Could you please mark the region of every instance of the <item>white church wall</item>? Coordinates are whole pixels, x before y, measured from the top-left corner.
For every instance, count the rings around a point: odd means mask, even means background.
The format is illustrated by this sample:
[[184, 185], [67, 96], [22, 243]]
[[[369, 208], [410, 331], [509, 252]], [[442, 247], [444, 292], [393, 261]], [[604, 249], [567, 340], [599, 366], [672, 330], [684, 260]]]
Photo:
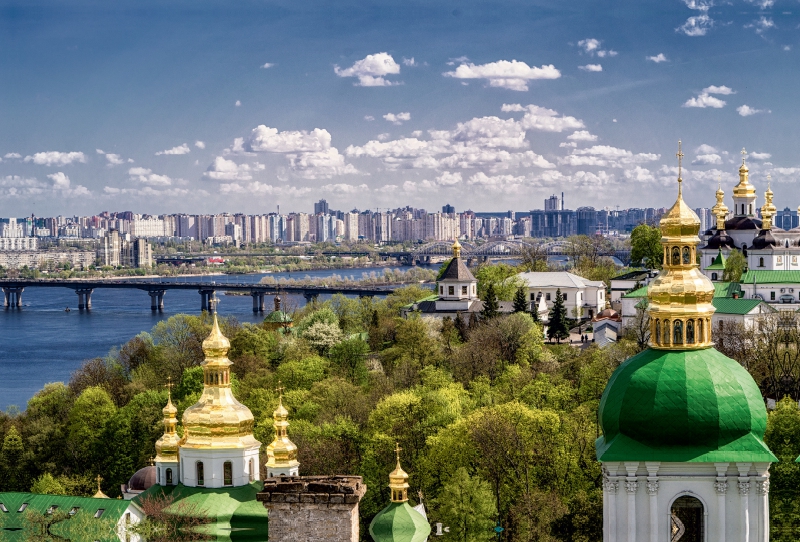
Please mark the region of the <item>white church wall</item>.
[[[260, 480], [259, 469], [259, 448], [245, 449], [203, 449], [181, 448], [180, 467], [181, 482], [188, 487], [198, 487], [197, 470], [197, 463], [202, 461], [203, 465], [204, 482], [202, 486], [208, 488], [237, 487], [245, 485], [251, 482], [250, 475], [250, 465], [253, 469], [253, 481]], [[224, 464], [228, 460], [232, 465], [232, 483], [229, 487], [224, 484]]]

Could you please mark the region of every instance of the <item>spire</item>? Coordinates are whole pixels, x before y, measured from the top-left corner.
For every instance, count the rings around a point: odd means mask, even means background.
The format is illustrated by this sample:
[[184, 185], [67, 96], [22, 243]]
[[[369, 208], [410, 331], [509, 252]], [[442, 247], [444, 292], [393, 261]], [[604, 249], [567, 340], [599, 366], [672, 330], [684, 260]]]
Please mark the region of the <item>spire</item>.
[[166, 405], [162, 410], [163, 416], [164, 433], [158, 440], [155, 445], [156, 453], [155, 462], [162, 463], [178, 463], [180, 439], [177, 433], [177, 408], [171, 403], [171, 391], [173, 384], [169, 376], [165, 386], [168, 390], [168, 401]]
[[400, 451], [403, 449], [399, 447], [399, 443], [396, 443], [395, 454], [396, 452], [396, 461], [397, 461], [395, 470], [390, 473], [389, 478], [390, 482], [388, 487], [391, 489], [391, 501], [394, 503], [408, 502], [408, 490], [409, 486], [408, 481], [409, 476], [402, 468], [400, 462]]
[[[746, 164], [746, 157], [747, 153], [744, 147], [741, 152], [742, 156], [742, 164], [739, 169], [739, 182], [736, 186], [733, 191], [734, 198], [744, 198], [748, 200], [752, 199], [754, 201], [756, 197], [755, 187], [749, 183], [749, 169]], [[748, 206], [744, 207], [745, 211], [740, 213], [741, 209], [734, 209], [734, 214], [741, 215], [752, 214], [753, 210]], [[737, 204], [746, 205], [752, 202], [736, 202]]]
[[[663, 270], [650, 287], [648, 308], [651, 324], [651, 335], [650, 346], [658, 349], [689, 350], [712, 347], [710, 333], [711, 316], [715, 310], [711, 302], [715, 291], [712, 282], [699, 271], [697, 261], [697, 247], [700, 242], [699, 236], [700, 220], [691, 208], [682, 200], [681, 153], [679, 146], [679, 188], [676, 202], [662, 218], [660, 225], [664, 250]], [[722, 202], [718, 199], [718, 224], [724, 229]]]
[[222, 333], [219, 326], [216, 312], [213, 317], [213, 324], [211, 332], [207, 338], [203, 341], [202, 346], [204, 352], [207, 358], [216, 358], [226, 356], [230, 348], [230, 342]]
[[268, 477], [283, 476], [299, 476], [299, 463], [297, 459], [297, 446], [289, 439], [287, 431], [289, 424], [288, 417], [289, 413], [282, 403], [282, 396], [284, 389], [279, 380], [276, 390], [279, 395], [279, 404], [273, 414], [275, 433], [275, 437], [273, 441], [267, 448], [267, 454], [268, 460], [266, 464]]
[[98, 474], [96, 478], [97, 486], [97, 491], [93, 496], [93, 498], [96, 498], [109, 499], [110, 497], [103, 493], [101, 489], [101, 483], [104, 479]]
[[712, 214], [717, 218], [716, 229], [722, 232], [725, 228], [725, 222], [729, 210], [724, 202], [724, 192], [721, 187], [721, 174], [718, 177], [718, 189], [716, 192], [716, 203], [711, 210]]
[[461, 245], [458, 240], [457, 238], [456, 238], [453, 245], [452, 244], [453, 254], [453, 258], [460, 258], [461, 252]]
[[767, 175], [768, 183], [768, 188], [765, 194], [765, 202], [761, 209], [762, 219], [762, 230], [770, 230], [772, 227], [772, 219], [777, 212], [777, 209], [773, 202], [774, 193], [771, 189], [771, 175]]
[[678, 159], [678, 197], [681, 198], [682, 196], [682, 181], [683, 183], [682, 174], [682, 158], [685, 156], [682, 152], [682, 143], [680, 139], [678, 142], [678, 152], [675, 154]]

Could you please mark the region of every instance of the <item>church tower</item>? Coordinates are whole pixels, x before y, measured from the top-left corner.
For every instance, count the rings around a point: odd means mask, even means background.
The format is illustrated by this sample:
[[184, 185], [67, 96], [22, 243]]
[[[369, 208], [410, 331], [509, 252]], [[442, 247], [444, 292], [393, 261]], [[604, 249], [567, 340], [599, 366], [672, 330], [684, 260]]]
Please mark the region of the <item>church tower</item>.
[[203, 342], [202, 346], [206, 360], [202, 363], [204, 382], [203, 392], [197, 403], [185, 410], [182, 421], [185, 434], [180, 447], [180, 477], [184, 486], [214, 488], [243, 486], [259, 479], [259, 452], [261, 443], [253, 437], [254, 417], [249, 409], [236, 400], [231, 390], [230, 369], [232, 362], [226, 357], [231, 343], [220, 330], [215, 314], [211, 334]]
[[461, 245], [457, 239], [452, 246], [453, 257], [438, 282], [438, 298], [436, 305], [436, 311], [468, 311], [472, 305], [478, 300], [477, 291], [477, 280], [468, 268], [461, 257]]
[[650, 284], [648, 309], [651, 325], [650, 347], [622, 363], [612, 375], [600, 401], [599, 416], [602, 434], [595, 443], [604, 478], [604, 542], [668, 542], [684, 540], [716, 542], [766, 542], [769, 538], [768, 488], [770, 463], [778, 461], [763, 442], [767, 417], [759, 387], [742, 365], [714, 349], [711, 334], [714, 286], [700, 271], [695, 258], [701, 221], [682, 199], [682, 180], [679, 169], [677, 201], [660, 221], [664, 253], [663, 272]]
[[274, 411], [273, 416], [275, 432], [275, 437], [273, 441], [267, 448], [267, 454], [268, 460], [266, 465], [268, 478], [283, 476], [287, 476], [294, 477], [299, 476], [299, 463], [297, 459], [297, 447], [288, 437], [287, 429], [289, 425], [288, 418], [288, 412], [282, 403], [282, 394], [283, 388], [279, 385], [277, 390], [279, 394], [279, 403], [278, 408]]
[[156, 451], [155, 463], [156, 471], [156, 483], [163, 486], [169, 486], [176, 485], [180, 482], [179, 475], [179, 454], [180, 438], [177, 433], [177, 408], [171, 403], [171, 391], [172, 385], [171, 380], [167, 383], [168, 393], [168, 402], [162, 411], [164, 418], [163, 422], [164, 426], [164, 433], [158, 440], [155, 445]]
[[734, 212], [734, 216], [739, 217], [755, 217], [756, 209], [756, 192], [755, 188], [749, 181], [749, 169], [746, 165], [745, 157], [746, 152], [743, 148], [742, 153], [743, 157], [742, 164], [739, 169], [739, 182], [734, 188], [733, 192]]

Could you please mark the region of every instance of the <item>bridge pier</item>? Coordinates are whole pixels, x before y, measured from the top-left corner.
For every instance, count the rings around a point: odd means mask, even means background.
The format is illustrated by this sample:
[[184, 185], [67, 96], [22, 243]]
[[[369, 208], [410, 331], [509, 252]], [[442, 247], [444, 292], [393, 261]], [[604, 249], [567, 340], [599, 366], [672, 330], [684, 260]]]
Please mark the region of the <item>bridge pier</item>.
[[303, 295], [305, 299], [307, 304], [313, 302], [314, 300], [318, 298], [319, 294], [320, 293], [304, 293]]
[[215, 313], [216, 309], [214, 299], [215, 290], [201, 289], [199, 292], [201, 296], [201, 311], [205, 311], [211, 314]]
[[148, 291], [148, 294], [151, 298], [151, 311], [163, 311], [164, 307], [164, 301], [163, 303], [164, 295], [166, 290], [155, 290], [153, 291]]
[[78, 310], [87, 310], [91, 309], [91, 296], [93, 292], [93, 288], [81, 288], [75, 290], [78, 297]]
[[261, 291], [252, 291], [251, 295], [253, 299], [253, 312], [256, 313], [261, 312], [261, 313], [265, 312], [265, 292]]
[[3, 288], [4, 296], [4, 306], [8, 308], [9, 307], [14, 307], [19, 308], [22, 306], [21, 299], [21, 295], [24, 290], [24, 287], [7, 287]]

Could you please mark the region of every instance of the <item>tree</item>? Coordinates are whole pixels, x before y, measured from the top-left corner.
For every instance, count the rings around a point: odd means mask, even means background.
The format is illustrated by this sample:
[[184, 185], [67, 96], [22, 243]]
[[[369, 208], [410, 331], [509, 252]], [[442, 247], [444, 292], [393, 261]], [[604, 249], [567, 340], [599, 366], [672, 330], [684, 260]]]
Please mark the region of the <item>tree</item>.
[[649, 269], [661, 269], [663, 260], [663, 248], [661, 244], [661, 232], [659, 228], [650, 226], [646, 224], [641, 224], [633, 229], [630, 240], [631, 246], [631, 264], [635, 266], [643, 266]]
[[344, 376], [354, 382], [359, 383], [366, 380], [367, 372], [365, 362], [365, 358], [369, 351], [369, 347], [365, 341], [357, 336], [354, 338], [345, 340], [332, 347], [329, 351], [329, 357], [335, 366], [337, 366]]
[[23, 440], [15, 425], [11, 425], [4, 438], [0, 452], [0, 474], [3, 474], [1, 485], [7, 491], [22, 491], [26, 489], [25, 478], [25, 470], [23, 464], [25, 448]]
[[747, 262], [741, 251], [733, 248], [729, 254], [725, 264], [725, 268], [723, 274], [723, 281], [730, 282], [739, 282], [747, 266]]
[[527, 292], [525, 287], [520, 286], [517, 290], [514, 296], [513, 305], [513, 313], [523, 312], [527, 312], [529, 307], [527, 299]]
[[499, 313], [499, 304], [494, 288], [494, 284], [490, 283], [487, 288], [483, 301], [483, 306], [481, 310], [481, 319], [485, 321], [496, 317]]
[[647, 310], [647, 301], [646, 298], [636, 306], [636, 315], [629, 325], [627, 325], [623, 331], [624, 336], [636, 342], [637, 346], [640, 351], [646, 348], [650, 339], [650, 318]]
[[556, 293], [554, 304], [550, 311], [547, 331], [548, 339], [552, 341], [554, 338], [558, 342], [569, 337], [569, 332], [567, 320], [567, 311], [564, 303], [563, 296], [559, 288]]
[[320, 355], [324, 355], [334, 346], [342, 341], [342, 334], [338, 324], [330, 323], [319, 321], [305, 329], [302, 336]]
[[485, 264], [480, 266], [475, 272], [475, 276], [478, 281], [477, 290], [478, 295], [482, 300], [488, 289], [491, 285], [498, 300], [511, 301], [518, 287], [523, 286], [522, 280], [518, 277], [519, 271], [516, 267], [501, 263], [499, 264]]
[[99, 460], [98, 455], [104, 455], [104, 450], [97, 450], [98, 446], [105, 448], [96, 438], [101, 434], [105, 425], [115, 412], [116, 408], [109, 394], [102, 387], [89, 387], [83, 391], [76, 401], [69, 413], [67, 441], [68, 448], [75, 462], [83, 468], [89, 468]]
[[534, 240], [533, 243], [520, 246], [521, 263], [520, 267], [529, 272], [545, 272], [549, 270], [548, 257], [547, 250], [544, 244]]
[[33, 484], [30, 489], [31, 493], [53, 495], [65, 495], [65, 489], [62, 484], [48, 472], [40, 476]]
[[445, 525], [450, 527], [450, 531], [457, 541], [470, 542], [490, 541], [494, 536], [492, 529], [497, 510], [490, 486], [486, 481], [477, 476], [471, 477], [464, 466], [459, 468], [444, 486], [436, 502], [438, 514]]

